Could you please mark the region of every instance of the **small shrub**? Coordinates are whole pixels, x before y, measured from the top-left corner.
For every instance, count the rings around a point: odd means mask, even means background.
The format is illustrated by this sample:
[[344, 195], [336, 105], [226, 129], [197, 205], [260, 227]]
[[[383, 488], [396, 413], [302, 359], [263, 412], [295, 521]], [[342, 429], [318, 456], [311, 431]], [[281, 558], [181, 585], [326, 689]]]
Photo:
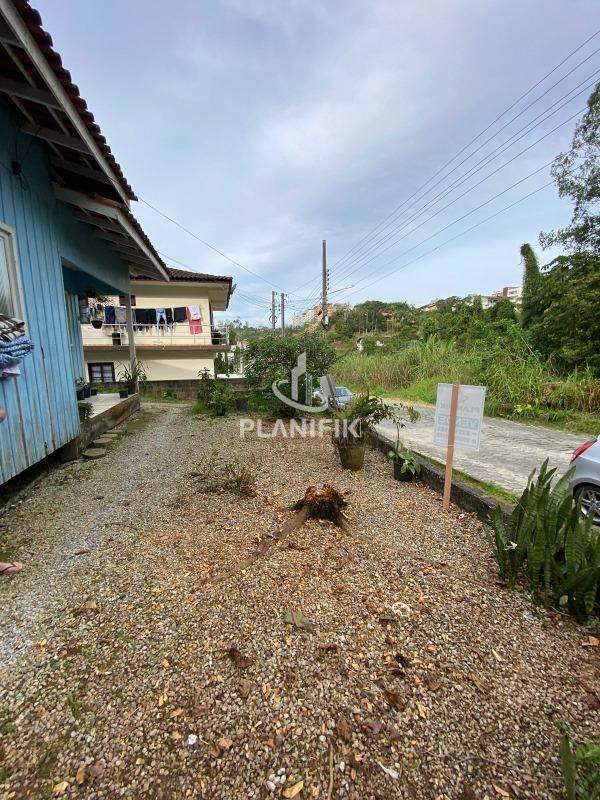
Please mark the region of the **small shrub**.
[[195, 414], [209, 414], [213, 416], [226, 416], [235, 410], [235, 394], [231, 388], [225, 384], [211, 377], [206, 369], [200, 375], [199, 389], [197, 396], [197, 401], [194, 407]]
[[257, 474], [256, 469], [256, 462], [254, 457], [244, 458], [232, 458], [224, 459], [217, 453], [213, 453], [206, 459], [198, 464], [190, 476], [199, 480], [204, 491], [214, 492], [227, 491], [250, 497], [256, 495]]
[[91, 403], [84, 401], [78, 401], [79, 421], [85, 424], [90, 420], [92, 413], [93, 409], [93, 405]]
[[565, 786], [565, 793], [567, 800], [596, 800], [600, 795], [600, 744], [590, 743], [573, 747], [569, 737], [566, 733], [562, 738], [560, 747], [561, 769]]
[[494, 512], [492, 523], [495, 537], [495, 552], [500, 571], [512, 587], [520, 575], [527, 576], [535, 600], [559, 605], [564, 597], [570, 612], [584, 621], [593, 611], [600, 599], [600, 530], [593, 527], [591, 518], [582, 518], [580, 505], [573, 502], [569, 485], [573, 472], [569, 471], [552, 485], [552, 480], [556, 470], [548, 470], [548, 459], [540, 469], [539, 476], [534, 480], [535, 470], [530, 477], [527, 486], [517, 504], [507, 526], [499, 509]]

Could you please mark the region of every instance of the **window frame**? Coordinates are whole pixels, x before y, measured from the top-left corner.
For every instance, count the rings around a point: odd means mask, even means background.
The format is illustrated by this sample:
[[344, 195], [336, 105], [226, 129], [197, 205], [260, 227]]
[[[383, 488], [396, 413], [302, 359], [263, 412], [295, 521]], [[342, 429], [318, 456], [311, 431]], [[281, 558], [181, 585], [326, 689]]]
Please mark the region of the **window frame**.
[[[92, 367], [100, 367], [101, 375], [101, 381], [102, 385], [106, 385], [110, 383], [116, 383], [115, 374], [115, 362], [88, 362], [87, 366], [88, 368], [88, 375], [90, 383], [99, 383], [94, 378], [92, 372]], [[103, 375], [103, 367], [107, 367], [105, 366], [110, 366], [111, 370], [112, 380], [110, 381], [105, 381]]]
[[5, 244], [5, 250], [7, 257], [8, 279], [12, 311], [9, 315], [26, 323], [25, 309], [20, 267], [17, 249], [16, 238], [16, 233], [13, 228], [0, 221], [0, 238]]

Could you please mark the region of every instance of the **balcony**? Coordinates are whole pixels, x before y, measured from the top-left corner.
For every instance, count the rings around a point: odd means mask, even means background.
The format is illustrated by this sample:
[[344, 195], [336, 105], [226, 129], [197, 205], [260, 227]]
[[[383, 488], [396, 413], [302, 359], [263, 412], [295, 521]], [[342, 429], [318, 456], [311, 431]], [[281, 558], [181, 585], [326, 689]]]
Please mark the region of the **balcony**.
[[[136, 350], [164, 351], [175, 350], [186, 352], [200, 351], [209, 352], [226, 352], [230, 350], [228, 325], [204, 326], [201, 333], [191, 333], [186, 322], [175, 325], [134, 325], [134, 337]], [[112, 349], [116, 350], [129, 348], [129, 338], [125, 325], [112, 325], [104, 324], [98, 329], [90, 325], [82, 325], [83, 346], [86, 351]]]

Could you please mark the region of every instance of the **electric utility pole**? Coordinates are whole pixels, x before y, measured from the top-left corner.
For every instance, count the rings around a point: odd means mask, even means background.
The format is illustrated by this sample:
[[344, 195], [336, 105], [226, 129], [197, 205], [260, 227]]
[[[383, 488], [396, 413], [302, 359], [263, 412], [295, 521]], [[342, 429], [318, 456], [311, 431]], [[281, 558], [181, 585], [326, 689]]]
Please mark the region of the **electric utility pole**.
[[272, 290], [271, 309], [271, 326], [273, 331], [275, 331], [276, 320], [275, 305], [275, 292], [276, 291]]
[[322, 326], [326, 329], [328, 324], [327, 305], [328, 275], [327, 266], [326, 240], [323, 240], [322, 247]]
[[285, 336], [285, 295], [282, 291], [281, 296], [280, 304], [281, 318], [281, 330], [282, 336]]

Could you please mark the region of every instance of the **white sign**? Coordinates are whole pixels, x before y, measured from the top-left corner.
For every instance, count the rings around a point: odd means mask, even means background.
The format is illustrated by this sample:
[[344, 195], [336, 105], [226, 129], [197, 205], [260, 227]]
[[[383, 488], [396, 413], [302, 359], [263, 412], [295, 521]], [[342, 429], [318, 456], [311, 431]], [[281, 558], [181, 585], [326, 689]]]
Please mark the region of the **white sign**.
[[[480, 438], [486, 391], [486, 387], [482, 386], [460, 385], [459, 389], [455, 437], [455, 448], [470, 451], [480, 451]], [[437, 389], [437, 398], [435, 414], [434, 443], [445, 446], [448, 441], [449, 424], [452, 389], [452, 384], [439, 383]]]

